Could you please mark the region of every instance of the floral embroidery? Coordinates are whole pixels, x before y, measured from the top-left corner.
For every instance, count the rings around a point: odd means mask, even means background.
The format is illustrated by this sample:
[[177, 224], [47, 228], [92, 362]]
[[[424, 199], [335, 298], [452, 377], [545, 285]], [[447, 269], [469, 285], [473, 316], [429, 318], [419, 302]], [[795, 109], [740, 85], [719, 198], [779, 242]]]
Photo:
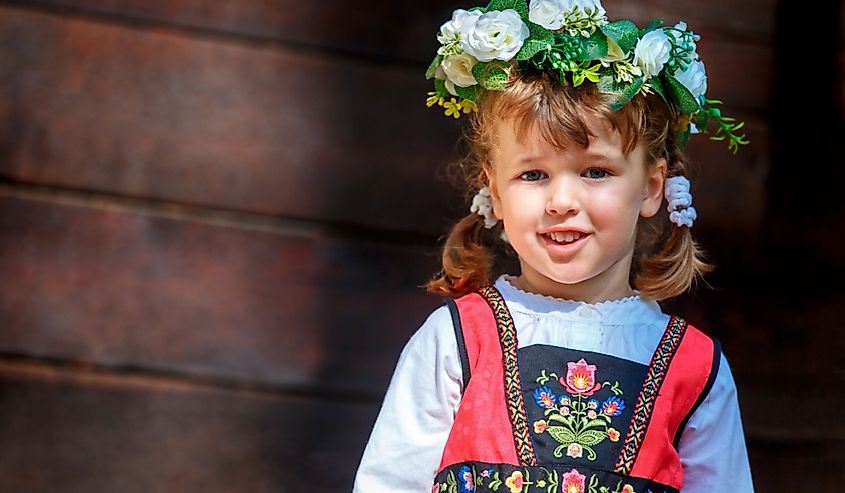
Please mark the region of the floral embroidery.
[[472, 493], [475, 489], [475, 485], [474, 476], [473, 472], [467, 465], [462, 466], [458, 472], [458, 476], [460, 488], [461, 493]]
[[[548, 373], [544, 369], [536, 380], [541, 385], [533, 393], [535, 403], [544, 410], [546, 420], [534, 422], [534, 432], [538, 434], [547, 433], [560, 444], [552, 454], [559, 459], [564, 453], [571, 458], [583, 458], [585, 450], [588, 460], [594, 461], [597, 457], [594, 447], [606, 439], [616, 443], [619, 439], [619, 432], [611, 427], [613, 417], [620, 415], [626, 406], [624, 400], [620, 397], [623, 393], [618, 382], [599, 382], [596, 378], [596, 365], [589, 364], [584, 358], [576, 362], [567, 362], [567, 375], [560, 377], [554, 372]], [[557, 396], [554, 390], [547, 385], [551, 381], [558, 381], [566, 393]], [[603, 388], [613, 393], [603, 401], [593, 396]]]
[[602, 403], [602, 412], [608, 416], [616, 416], [620, 414], [625, 409], [625, 405], [623, 400], [615, 396], [611, 396], [606, 400]]
[[525, 485], [524, 482], [523, 472], [519, 471], [514, 471], [509, 478], [506, 479], [505, 484], [510, 490], [511, 493], [521, 493]]
[[564, 482], [561, 490], [565, 493], [584, 493], [585, 487], [586, 476], [579, 473], [574, 467], [572, 470], [563, 474], [563, 478]]
[[576, 363], [567, 362], [568, 369], [565, 377], [560, 377], [560, 383], [565, 386], [570, 393], [578, 395], [589, 396], [601, 388], [601, 384], [595, 381], [595, 374], [596, 366], [587, 364], [583, 358]]
[[[484, 492], [509, 493], [636, 493], [634, 487], [620, 479], [613, 487], [601, 484], [598, 474], [584, 475], [574, 467], [568, 471], [551, 469], [544, 467], [524, 467], [513, 470], [509, 473], [486, 468], [477, 473], [475, 468], [465, 464], [452, 466], [458, 469], [450, 469], [442, 482], [435, 483], [431, 493], [479, 493]], [[532, 472], [539, 477], [531, 479]]]

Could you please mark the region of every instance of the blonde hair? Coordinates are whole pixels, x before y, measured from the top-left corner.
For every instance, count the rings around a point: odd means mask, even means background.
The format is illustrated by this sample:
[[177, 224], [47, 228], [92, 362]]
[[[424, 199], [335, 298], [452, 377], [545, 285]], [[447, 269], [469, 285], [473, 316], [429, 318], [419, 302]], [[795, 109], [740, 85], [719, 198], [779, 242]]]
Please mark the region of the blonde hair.
[[[555, 76], [542, 71], [523, 74], [515, 73], [504, 91], [489, 91], [479, 105], [478, 111], [470, 117], [470, 127], [464, 137], [469, 145], [469, 153], [458, 163], [469, 195], [487, 185], [486, 173], [491, 167], [491, 153], [495, 145], [494, 124], [505, 119], [513, 119], [519, 141], [534, 125], [546, 141], [559, 149], [572, 144], [585, 148], [589, 145], [592, 134], [586, 121], [587, 115], [600, 115], [623, 137], [623, 151], [630, 154], [642, 140], [646, 153], [646, 162], [652, 165], [663, 157], [667, 163], [667, 177], [686, 175], [688, 163], [674, 136], [673, 124], [682, 124], [658, 95], [638, 95], [618, 111], [613, 111], [607, 96], [600, 93], [595, 84], [588, 83], [576, 88], [569, 85], [562, 85]], [[662, 300], [683, 294], [705, 273], [712, 269], [687, 227], [677, 227], [668, 222], [668, 215], [658, 213], [654, 218], [639, 220], [630, 280], [644, 298]], [[483, 219], [476, 214], [468, 214], [453, 226], [444, 244], [442, 256], [442, 271], [425, 286], [429, 292], [452, 297], [462, 296], [492, 282], [494, 261], [491, 239], [486, 237]], [[492, 230], [498, 234], [501, 225]]]

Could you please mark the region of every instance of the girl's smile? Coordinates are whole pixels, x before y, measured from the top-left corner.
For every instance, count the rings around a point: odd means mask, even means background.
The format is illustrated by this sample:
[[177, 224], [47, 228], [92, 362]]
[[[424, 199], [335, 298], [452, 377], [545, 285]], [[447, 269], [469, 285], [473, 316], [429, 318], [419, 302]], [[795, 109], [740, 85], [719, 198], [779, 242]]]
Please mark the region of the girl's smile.
[[573, 144], [559, 150], [542, 139], [536, 129], [529, 129], [522, 142], [518, 141], [512, 121], [501, 121], [496, 128], [497, 144], [488, 178], [496, 216], [502, 220], [510, 243], [519, 255], [522, 273], [516, 282], [526, 290], [564, 298], [591, 301], [619, 298], [630, 295], [629, 274], [632, 261], [638, 217], [655, 215], [662, 201], [664, 162], [648, 167], [645, 161], [645, 152], [641, 144], [628, 154], [624, 154], [621, 134], [598, 117], [587, 117], [591, 133], [590, 145], [585, 149]]

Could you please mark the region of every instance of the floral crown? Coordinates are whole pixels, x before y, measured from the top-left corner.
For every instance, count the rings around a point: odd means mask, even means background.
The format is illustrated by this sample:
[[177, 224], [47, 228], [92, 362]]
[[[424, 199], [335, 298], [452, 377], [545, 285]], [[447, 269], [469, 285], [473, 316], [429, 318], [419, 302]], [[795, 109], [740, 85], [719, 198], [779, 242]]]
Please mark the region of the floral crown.
[[696, 43], [701, 37], [688, 30], [684, 22], [668, 28], [658, 19], [642, 30], [629, 20], [608, 22], [600, 0], [509, 0], [492, 0], [486, 8], [456, 9], [452, 18], [441, 26], [437, 38], [441, 45], [426, 73], [427, 79], [434, 79], [434, 91], [428, 93], [426, 105], [443, 107], [447, 116], [458, 117], [477, 110], [477, 104], [487, 91], [504, 90], [514, 68], [542, 70], [558, 76], [562, 84], [578, 86], [587, 81], [597, 84], [600, 92], [607, 94], [612, 110], [619, 110], [639, 93], [657, 93], [676, 114], [676, 136], [680, 145], [685, 145], [690, 135], [705, 131], [711, 118], [718, 126], [711, 140], [727, 141], [729, 149], [736, 153], [740, 145], [748, 144], [744, 134], [737, 134], [745, 124], [722, 114], [718, 106], [722, 101], [706, 98], [707, 81], [705, 68], [696, 51]]

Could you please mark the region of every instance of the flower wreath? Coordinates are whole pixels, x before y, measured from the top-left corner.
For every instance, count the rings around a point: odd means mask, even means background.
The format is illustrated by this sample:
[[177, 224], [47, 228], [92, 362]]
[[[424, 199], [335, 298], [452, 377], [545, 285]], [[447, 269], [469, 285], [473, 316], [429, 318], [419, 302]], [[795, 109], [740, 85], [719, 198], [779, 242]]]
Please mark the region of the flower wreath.
[[504, 90], [513, 70], [537, 69], [558, 75], [562, 84], [580, 85], [586, 81], [596, 83], [600, 91], [608, 95], [612, 110], [618, 110], [639, 93], [658, 93], [677, 116], [676, 136], [680, 145], [685, 145], [690, 135], [706, 130], [711, 118], [718, 126], [711, 140], [728, 141], [728, 148], [736, 154], [740, 145], [748, 144], [744, 134], [738, 134], [745, 124], [722, 114], [718, 106], [722, 101], [706, 98], [707, 81], [705, 67], [695, 49], [700, 36], [688, 30], [684, 21], [668, 28], [661, 19], [653, 21], [644, 29], [640, 29], [630, 20], [609, 21], [599, 0], [508, 0], [492, 0], [486, 8], [456, 9], [450, 20], [442, 25], [437, 37], [441, 45], [426, 73], [427, 79], [434, 79], [434, 91], [428, 93], [427, 106], [441, 106], [446, 114], [455, 118], [477, 110], [477, 104], [487, 91]]

